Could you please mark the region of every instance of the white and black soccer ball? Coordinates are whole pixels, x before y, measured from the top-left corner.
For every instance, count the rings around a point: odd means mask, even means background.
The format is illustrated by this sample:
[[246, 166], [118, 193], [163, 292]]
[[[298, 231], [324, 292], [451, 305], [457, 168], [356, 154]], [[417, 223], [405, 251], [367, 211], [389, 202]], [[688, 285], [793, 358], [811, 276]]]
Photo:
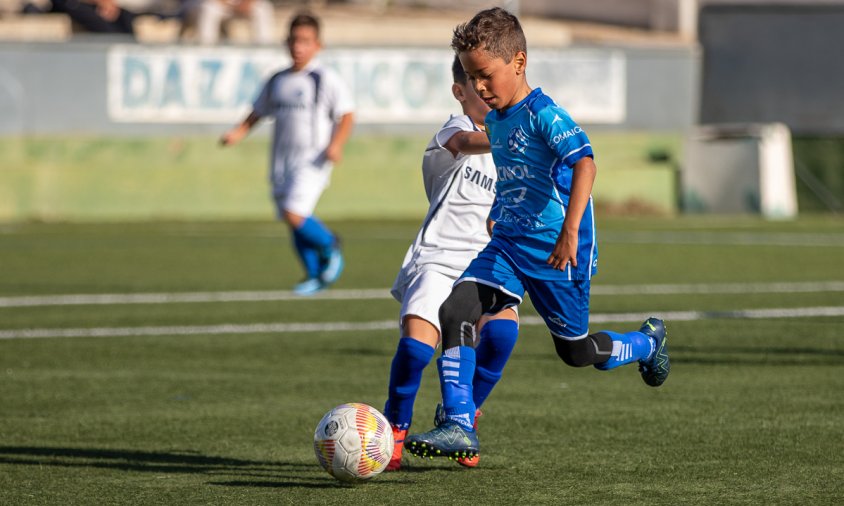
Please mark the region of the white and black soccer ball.
[[335, 478], [344, 482], [358, 482], [370, 479], [383, 471], [391, 459], [394, 446], [394, 441], [391, 427], [384, 415], [370, 405], [359, 403], [348, 403], [336, 407], [324, 415], [317, 426], [314, 435], [314, 448], [317, 459], [322, 467]]

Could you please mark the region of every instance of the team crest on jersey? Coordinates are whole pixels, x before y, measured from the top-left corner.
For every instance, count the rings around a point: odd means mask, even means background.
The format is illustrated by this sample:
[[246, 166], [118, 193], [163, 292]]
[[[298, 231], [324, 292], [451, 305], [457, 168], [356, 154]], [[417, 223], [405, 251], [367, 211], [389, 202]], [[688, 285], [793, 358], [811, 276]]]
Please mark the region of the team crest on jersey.
[[524, 131], [521, 126], [517, 126], [509, 132], [507, 142], [509, 150], [514, 153], [524, 153], [529, 143], [528, 140], [527, 135]]

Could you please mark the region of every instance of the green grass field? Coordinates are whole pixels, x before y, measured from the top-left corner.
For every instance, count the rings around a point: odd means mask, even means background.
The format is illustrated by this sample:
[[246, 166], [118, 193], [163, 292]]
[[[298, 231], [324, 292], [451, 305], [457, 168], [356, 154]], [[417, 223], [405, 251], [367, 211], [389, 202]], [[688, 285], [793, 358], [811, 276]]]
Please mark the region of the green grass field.
[[[548, 335], [526, 303], [520, 339], [501, 383], [485, 405], [480, 430], [483, 457], [479, 469], [465, 470], [448, 461], [407, 458], [405, 472], [381, 475], [363, 486], [342, 486], [318, 467], [312, 448], [313, 428], [327, 409], [346, 401], [366, 402], [381, 409], [397, 330], [390, 329], [399, 305], [384, 295], [418, 224], [410, 221], [331, 222], [344, 236], [349, 268], [329, 299], [286, 299], [284, 292], [300, 277], [284, 229], [272, 222], [88, 224], [12, 224], [0, 226], [0, 504], [438, 504], [842, 504], [844, 484], [844, 220], [811, 216], [788, 224], [744, 219], [605, 219], [600, 223], [601, 265], [593, 286], [593, 328], [633, 329], [650, 313], [667, 316], [673, 365], [669, 381], [659, 389], [645, 387], [633, 366], [610, 372], [568, 368], [557, 358]], [[438, 392], [434, 366], [428, 368], [417, 404], [415, 430], [429, 430]], [[185, 294], [236, 298], [249, 292], [254, 301], [185, 302]], [[110, 294], [102, 303], [73, 304], [55, 296]], [[143, 304], [127, 296], [163, 294]], [[348, 330], [332, 330], [325, 324], [343, 322]]]

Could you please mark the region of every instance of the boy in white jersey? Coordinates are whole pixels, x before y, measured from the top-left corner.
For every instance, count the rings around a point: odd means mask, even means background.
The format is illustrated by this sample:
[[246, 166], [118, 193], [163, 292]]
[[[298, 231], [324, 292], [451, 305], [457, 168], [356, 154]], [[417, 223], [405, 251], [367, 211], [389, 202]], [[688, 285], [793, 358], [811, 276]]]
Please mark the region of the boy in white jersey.
[[597, 245], [591, 191], [596, 172], [591, 143], [582, 128], [575, 123], [567, 112], [539, 89], [531, 89], [526, 80], [527, 54], [525, 37], [518, 19], [500, 7], [481, 11], [472, 20], [455, 28], [452, 44], [477, 94], [491, 109], [484, 121], [491, 144], [491, 151], [498, 173], [495, 203], [490, 217], [497, 222], [490, 242], [469, 265], [440, 309], [443, 354], [439, 361], [445, 420], [428, 432], [407, 437], [404, 446], [416, 456], [470, 456], [479, 453], [479, 443], [474, 426], [473, 378], [478, 354], [473, 343], [474, 325], [483, 316], [520, 304], [526, 291], [550, 332], [558, 355], [568, 365], [578, 367], [591, 365], [602, 371], [637, 362], [644, 382], [656, 388], [666, 381], [670, 368], [663, 321], [657, 318], [648, 318], [638, 331], [623, 333], [607, 331], [588, 333], [590, 279], [597, 271]]
[[232, 145], [241, 141], [262, 117], [271, 116], [276, 120], [270, 162], [270, 178], [278, 217], [289, 226], [295, 249], [305, 270], [305, 280], [294, 287], [294, 292], [301, 295], [313, 294], [334, 283], [341, 274], [344, 264], [337, 236], [312, 214], [318, 200], [329, 182], [333, 164], [341, 159], [344, 146], [351, 132], [353, 123], [353, 105], [349, 91], [337, 75], [314, 60], [320, 49], [319, 22], [314, 16], [302, 13], [292, 18], [287, 43], [292, 61], [291, 67], [275, 74], [268, 80], [254, 103], [252, 112], [239, 124], [224, 134], [220, 139], [221, 145]]
[[[387, 470], [398, 470], [401, 465], [403, 442], [412, 420], [413, 405], [419, 388], [423, 370], [430, 361], [440, 340], [439, 307], [450, 293], [453, 284], [469, 263], [489, 241], [488, 217], [494, 197], [495, 169], [487, 136], [481, 131], [484, 117], [489, 110], [468, 84], [459, 60], [455, 58], [452, 68], [454, 81], [452, 92], [461, 105], [465, 115], [451, 117], [434, 136], [425, 152], [422, 165], [425, 189], [430, 205], [428, 212], [415, 240], [408, 250], [392, 290], [394, 297], [402, 304], [400, 316], [401, 336], [392, 364], [385, 413], [393, 428], [395, 449]], [[518, 333], [518, 319], [514, 309], [508, 308], [497, 314], [485, 316], [476, 324], [480, 330], [473, 390], [475, 405], [479, 408], [500, 378], [504, 366], [515, 344]], [[478, 457], [458, 459], [458, 463], [468, 467], [477, 466]]]

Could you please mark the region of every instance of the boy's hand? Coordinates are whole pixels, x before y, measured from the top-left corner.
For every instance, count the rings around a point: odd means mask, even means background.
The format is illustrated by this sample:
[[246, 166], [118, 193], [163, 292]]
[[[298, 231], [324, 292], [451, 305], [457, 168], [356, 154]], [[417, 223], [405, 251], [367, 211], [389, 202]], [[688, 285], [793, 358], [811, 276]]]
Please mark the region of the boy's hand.
[[568, 233], [564, 229], [559, 236], [555, 244], [555, 246], [550, 256], [548, 257], [547, 262], [551, 267], [557, 270], [565, 270], [566, 266], [570, 263], [572, 267], [577, 267], [577, 262], [576, 257], [578, 242], [577, 233]]
[[242, 139], [246, 137], [253, 127], [259, 120], [260, 116], [253, 110], [243, 121], [222, 135], [219, 140], [219, 145], [224, 146], [233, 145], [239, 143]]
[[219, 140], [220, 145], [225, 146], [237, 144], [239, 142], [244, 138], [247, 132], [245, 128], [238, 126], [228, 131], [221, 136]]

